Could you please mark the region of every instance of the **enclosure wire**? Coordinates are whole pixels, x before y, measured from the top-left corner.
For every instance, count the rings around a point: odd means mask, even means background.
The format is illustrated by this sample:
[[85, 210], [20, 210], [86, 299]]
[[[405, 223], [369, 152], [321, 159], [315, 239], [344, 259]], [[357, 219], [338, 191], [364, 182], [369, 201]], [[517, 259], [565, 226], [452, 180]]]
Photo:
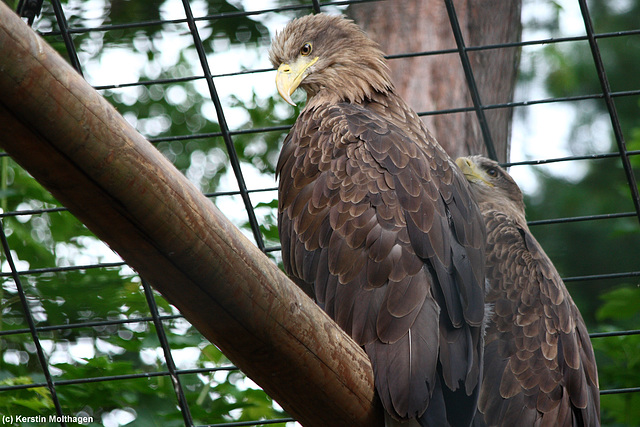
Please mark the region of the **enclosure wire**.
[[162, 321], [160, 318], [158, 309], [151, 286], [146, 280], [142, 280], [142, 284], [146, 300], [149, 306], [158, 338], [161, 345], [171, 381], [178, 400], [179, 407], [183, 417], [186, 426], [193, 426], [193, 421], [187, 400], [179, 378], [172, 353]]
[[6, 261], [9, 266], [13, 280], [17, 290], [24, 314], [26, 320], [28, 325], [30, 334], [35, 346], [37, 357], [45, 378], [47, 387], [51, 396], [57, 414], [60, 419], [61, 426], [66, 426], [61, 405], [57, 395], [56, 389], [49, 367], [48, 362], [43, 349], [35, 326], [35, 322], [23, 287], [22, 282], [11, 253], [9, 245], [4, 228], [4, 223], [0, 221], [0, 238]]
[[67, 22], [60, 0], [51, 0], [51, 2], [61, 34], [65, 44], [71, 65], [81, 76], [83, 73], [78, 57], [76, 49], [69, 31]]
[[601, 87], [609, 114], [618, 148], [628, 184], [631, 192], [632, 198], [638, 218], [640, 224], [640, 196], [632, 167], [630, 161], [615, 104], [611, 95], [610, 85], [607, 76], [602, 59], [599, 47], [595, 38], [593, 26], [586, 0], [578, 0], [590, 47], [593, 57]]
[[455, 8], [452, 0], [445, 0], [446, 7], [452, 30], [455, 39], [468, 87], [472, 100], [477, 119], [482, 133], [483, 139], [489, 158], [497, 161], [498, 159], [489, 127], [484, 111], [479, 93], [465, 44]]
[[219, 124], [223, 138], [232, 167], [248, 217], [249, 222], [256, 244], [261, 251], [264, 251], [265, 246], [261, 231], [254, 211], [241, 168], [239, 159], [230, 134], [225, 116], [211, 72], [205, 50], [196, 25], [189, 0], [182, 0], [189, 28], [191, 32], [201, 65], [203, 69], [212, 101], [214, 104]]
[[[635, 217], [640, 221], [640, 199], [629, 159], [640, 152], [627, 150], [613, 98], [640, 95], [640, 90], [611, 92], [597, 40], [607, 38], [640, 35], [640, 30], [633, 30], [595, 34], [586, 0], [578, 0], [585, 25], [586, 35], [504, 43], [481, 46], [465, 46], [454, 6], [452, 0], [444, 0], [456, 43], [456, 48], [424, 52], [411, 52], [388, 55], [389, 60], [411, 57], [452, 54], [460, 55], [473, 106], [420, 112], [420, 116], [475, 112], [490, 157], [497, 158], [484, 112], [491, 109], [526, 107], [537, 104], [603, 99], [607, 106], [618, 148], [618, 153], [606, 153], [584, 156], [570, 156], [554, 159], [544, 159], [505, 164], [509, 166], [604, 159], [617, 157], [621, 159], [636, 212], [627, 212], [530, 221], [531, 226], [547, 224]], [[0, 273], [0, 277], [12, 277], [15, 282], [29, 328], [0, 332], [0, 336], [24, 333], [31, 333], [45, 378], [44, 383], [7, 386], [0, 386], [0, 392], [46, 386], [50, 392], [58, 415], [63, 416], [55, 385], [62, 385], [166, 376], [171, 378], [185, 425], [193, 425], [188, 403], [180, 382], [180, 375], [238, 370], [235, 366], [181, 370], [176, 368], [162, 321], [179, 319], [182, 315], [160, 315], [151, 289], [143, 278], [142, 287], [152, 316], [89, 322], [66, 325], [36, 326], [20, 280], [20, 276], [84, 269], [120, 267], [125, 263], [103, 263], [80, 266], [56, 267], [18, 271], [13, 261], [3, 225], [0, 221], [0, 238], [11, 271]], [[486, 105], [482, 104], [467, 52], [494, 49], [507, 49], [587, 40], [589, 43], [603, 93]], [[53, 381], [38, 335], [39, 332], [65, 329], [101, 326], [150, 321], [154, 323], [168, 370], [164, 371]], [[247, 189], [233, 141], [235, 135], [288, 130], [288, 125], [242, 130], [230, 130], [213, 80], [219, 77], [270, 72], [270, 69], [257, 69], [225, 74], [212, 74], [197, 26], [197, 22], [283, 11], [308, 10], [318, 13], [322, 7], [366, 2], [372, 0], [324, 2], [312, 0], [310, 5], [293, 5], [254, 11], [243, 11], [194, 17], [188, 0], [182, 0], [186, 18], [180, 19], [106, 25], [90, 28], [69, 28], [60, 0], [51, 0], [59, 30], [46, 33], [42, 36], [62, 36], [72, 66], [82, 75], [82, 69], [71, 35], [93, 31], [106, 31], [160, 25], [188, 23], [204, 75], [170, 79], [161, 79], [113, 85], [96, 86], [97, 90], [114, 90], [127, 87], [205, 80], [218, 117], [220, 132], [169, 137], [149, 138], [152, 143], [223, 137], [239, 190], [208, 193], [209, 198], [240, 195], [246, 208], [253, 235], [259, 248], [265, 252], [276, 252], [280, 247], [266, 247], [249, 195], [254, 192], [275, 191], [276, 187]], [[640, 271], [563, 278], [565, 282], [640, 277]], [[0, 218], [67, 211], [63, 207], [0, 213]], [[243, 426], [289, 422], [290, 418], [213, 424], [207, 426]], [[590, 333], [591, 339], [640, 334], [640, 330]], [[601, 394], [638, 393], [640, 386], [621, 389], [601, 390]]]

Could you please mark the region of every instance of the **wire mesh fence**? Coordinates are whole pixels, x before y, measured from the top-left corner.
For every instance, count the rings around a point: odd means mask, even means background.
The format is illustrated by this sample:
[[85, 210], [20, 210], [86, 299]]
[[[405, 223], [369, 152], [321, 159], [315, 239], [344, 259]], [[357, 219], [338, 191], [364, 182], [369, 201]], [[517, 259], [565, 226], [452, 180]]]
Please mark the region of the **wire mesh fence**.
[[[390, 62], [439, 55], [458, 55], [469, 88], [469, 104], [418, 112], [422, 116], [472, 114], [477, 118], [487, 152], [495, 157], [492, 136], [484, 114], [496, 109], [511, 109], [515, 112], [510, 165], [512, 174], [525, 190], [531, 228], [559, 268], [590, 329], [599, 365], [604, 424], [631, 425], [640, 418], [640, 377], [637, 358], [640, 348], [639, 280], [640, 210], [637, 175], [640, 162], [640, 81], [634, 75], [634, 64], [640, 66], [638, 20], [622, 18], [640, 11], [640, 3], [566, 0], [559, 11], [552, 2], [524, 2], [522, 39], [490, 46], [469, 46], [457, 24], [456, 1], [444, 0], [456, 44], [438, 51], [387, 52]], [[0, 413], [25, 418], [8, 420], [17, 425], [202, 425], [215, 426], [280, 425], [294, 422], [281, 408], [237, 369], [141, 278], [94, 236], [7, 155], [1, 155], [1, 238], [2, 247], [0, 349]], [[256, 245], [276, 262], [280, 260], [275, 215], [276, 188], [273, 176], [279, 146], [298, 112], [277, 99], [267, 52], [273, 31], [295, 17], [314, 12], [345, 13], [354, 1], [227, 2], [221, 1], [158, 0], [154, 2], [45, 0], [39, 13], [26, 11], [31, 2], [19, 2], [33, 27], [134, 125], [226, 214]], [[483, 105], [469, 57], [477, 51], [519, 49], [521, 57], [519, 82], [514, 102]]]

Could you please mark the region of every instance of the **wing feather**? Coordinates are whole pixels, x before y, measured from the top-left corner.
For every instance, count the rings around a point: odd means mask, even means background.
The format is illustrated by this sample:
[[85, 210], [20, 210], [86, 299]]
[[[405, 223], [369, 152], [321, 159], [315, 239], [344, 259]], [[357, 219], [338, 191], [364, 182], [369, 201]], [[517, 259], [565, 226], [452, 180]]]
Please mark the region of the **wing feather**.
[[[447, 411], [450, 419], [460, 419], [451, 400], [462, 400], [471, 408], [475, 407], [481, 366], [485, 236], [482, 219], [464, 178], [429, 134], [418, 117], [398, 98], [379, 95], [379, 99], [370, 100], [361, 105], [345, 103], [321, 105], [303, 111], [285, 140], [277, 168], [279, 178], [279, 225], [285, 271], [304, 285], [309, 284], [322, 308], [367, 351], [374, 367], [376, 387], [386, 409], [396, 418], [422, 416], [431, 400], [435, 402], [429, 418]], [[446, 391], [462, 390], [461, 395], [446, 395]]]
[[478, 418], [474, 425], [499, 426], [526, 425], [599, 426], [599, 394], [594, 354], [581, 316], [553, 265], [527, 227], [502, 212], [488, 210], [483, 212], [488, 231], [487, 262], [487, 279], [490, 285], [486, 300], [494, 308], [487, 331], [484, 363], [485, 375], [482, 383]]
[[381, 394], [385, 408], [392, 407], [398, 415], [404, 418], [421, 416], [428, 405], [436, 381], [435, 379], [438, 356], [438, 334], [437, 329], [433, 327], [439, 316], [439, 308], [433, 299], [427, 298], [421, 308], [412, 327], [396, 342], [388, 344], [377, 340], [364, 347], [372, 361], [376, 382], [385, 386], [389, 391], [389, 401], [385, 401]]

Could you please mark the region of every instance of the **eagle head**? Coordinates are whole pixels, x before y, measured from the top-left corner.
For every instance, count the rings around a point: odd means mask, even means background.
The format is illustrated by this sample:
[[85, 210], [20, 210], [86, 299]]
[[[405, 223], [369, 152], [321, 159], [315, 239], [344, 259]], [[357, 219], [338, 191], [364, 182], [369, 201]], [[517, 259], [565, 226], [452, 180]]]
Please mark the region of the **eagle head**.
[[352, 21], [339, 16], [319, 14], [306, 16], [292, 21], [274, 37], [269, 54], [273, 66], [277, 68], [276, 83], [278, 91], [285, 101], [292, 105], [291, 95], [299, 86], [305, 90], [309, 98], [321, 94], [335, 101], [359, 102], [368, 97], [372, 91], [385, 92], [392, 88], [387, 63], [377, 43], [373, 41]]
[[469, 156], [456, 159], [456, 163], [463, 173], [465, 177], [470, 184], [472, 192], [479, 204], [488, 203], [502, 203], [508, 205], [514, 206], [517, 212], [524, 215], [525, 208], [522, 193], [516, 182], [513, 179], [496, 161], [480, 156]]

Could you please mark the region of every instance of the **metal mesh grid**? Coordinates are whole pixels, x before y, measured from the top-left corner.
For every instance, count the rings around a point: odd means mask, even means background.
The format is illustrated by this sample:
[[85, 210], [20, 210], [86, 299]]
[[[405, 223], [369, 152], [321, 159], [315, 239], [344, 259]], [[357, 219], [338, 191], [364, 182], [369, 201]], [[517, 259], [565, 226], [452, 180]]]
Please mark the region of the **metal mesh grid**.
[[[231, 415], [215, 424], [192, 413], [211, 383], [225, 383], [236, 369], [221, 356], [212, 363], [199, 362], [180, 368], [176, 350], [186, 348], [180, 337], [189, 335], [203, 353], [209, 349], [204, 339], [185, 323], [182, 317], [122, 262], [103, 255], [89, 258], [89, 262], [72, 262], [35, 266], [25, 264], [21, 252], [28, 244], [10, 243], [8, 236], [20, 234], [20, 226], [39, 218], [53, 229], [56, 216], [71, 216], [49, 199], [19, 205], [15, 210], [2, 209], [0, 233], [4, 255], [1, 279], [3, 284], [2, 303], [5, 324], [0, 332], [5, 354], [3, 364], [24, 362], [21, 358], [35, 357], [31, 382], [20, 383], [1, 378], [0, 391], [5, 397], [23, 391], [45, 390], [49, 400], [43, 409], [62, 418], [56, 425], [70, 425], [63, 417], [69, 413], [91, 415], [91, 408], [70, 401], [93, 386], [100, 388], [100, 383], [116, 381], [125, 389], [140, 382], [174, 394], [159, 393], [158, 400], [164, 400], [177, 425], [254, 425], [281, 424], [293, 421], [275, 407], [269, 421], [263, 415], [251, 421], [250, 410], [235, 418]], [[581, 161], [600, 162], [612, 158], [621, 162], [632, 210], [533, 220], [530, 225], [538, 227], [587, 222], [597, 227], [598, 222], [629, 218], [640, 220], [640, 198], [632, 160], [640, 151], [627, 149], [615, 101], [623, 97], [640, 97], [640, 89], [611, 91], [599, 41], [640, 35], [640, 29], [596, 33], [586, 0], [577, 0], [585, 30], [585, 35], [531, 40], [487, 46], [466, 46], [459, 26], [453, 0], [444, 0], [457, 48], [425, 52], [388, 52], [390, 61], [419, 56], [459, 54], [473, 105], [418, 113], [422, 116], [473, 112], [477, 117], [488, 153], [495, 158], [491, 135], [484, 114], [487, 110], [506, 108], [522, 109], [542, 104], [600, 100], [605, 103], [617, 150], [559, 157], [519, 160], [506, 165], [514, 168], [556, 163], [569, 165]], [[45, 4], [37, 29], [49, 43], [60, 45], [77, 71], [90, 78], [82, 59], [88, 46], [77, 47], [95, 34], [107, 34], [117, 46], [118, 34], [153, 27], [169, 28], [177, 34], [190, 36], [199, 70], [198, 74], [158, 73], [157, 78], [110, 84], [99, 82], [93, 86], [108, 97], [124, 98], [128, 89], [152, 91], [156, 87], [170, 88], [174, 85], [204, 84], [206, 94], [214, 108], [215, 127], [200, 126], [199, 130], [188, 134], [155, 136], [153, 131], [148, 134], [149, 139], [171, 158], [172, 149], [194, 142], [210, 150], [223, 150], [231, 168], [230, 181], [211, 188], [201, 184], [203, 191], [219, 205], [225, 206], [225, 199], [237, 200], [231, 206], [243, 211], [236, 220], [261, 250], [278, 260], [279, 245], [273, 238], [273, 206], [256, 200], [275, 198], [275, 182], [253, 177], [238, 155], [238, 139], [265, 135], [275, 141], [282, 138], [289, 127], [291, 118], [237, 128], [227, 125], [232, 105], [222, 97], [220, 87], [237, 78], [248, 78], [270, 72], [270, 68], [253, 68], [218, 72], [218, 64], [211, 64], [211, 56], [201, 34], [210, 32], [217, 23], [279, 14], [288, 18], [310, 12], [343, 10], [350, 2], [300, 2], [266, 9], [222, 11], [218, 13], [202, 13], [203, 3], [181, 0], [183, 17], [164, 19], [96, 24], [77, 10], [92, 3], [50, 1]], [[468, 56], [473, 51], [536, 46], [588, 42], [600, 86], [600, 92], [584, 95], [522, 100], [504, 104], [484, 105], [480, 97]], [[84, 336], [98, 341], [105, 333], [146, 335], [151, 342], [143, 346], [147, 353], [157, 350], [162, 353], [151, 357], [156, 363], [134, 364], [131, 372], [123, 372], [97, 365], [93, 377], [73, 377], [72, 362], [54, 363], [57, 354], [52, 348], [66, 338], [78, 340]], [[87, 299], [105, 300], [115, 288], [125, 285], [128, 292], [139, 295], [136, 310], [70, 316], [51, 320], [42, 300], [55, 300], [53, 295], [42, 295], [39, 290], [41, 281], [60, 282], [71, 293], [87, 292]], [[628, 279], [637, 282], [640, 270], [564, 277], [566, 283]], [[613, 339], [640, 334], [640, 329], [593, 332], [590, 337], [597, 340]], [[102, 283], [88, 284], [82, 282], [82, 275], [93, 270], [109, 272], [107, 292]], [[268, 37], [262, 35], [251, 43], [247, 54], [267, 51]], [[640, 392], [638, 387], [603, 388], [602, 394], [628, 394]], [[93, 422], [117, 425], [118, 413], [112, 412]], [[55, 246], [55, 233], [48, 238], [25, 236], [23, 240], [34, 239]], [[15, 348], [17, 342], [26, 350], [14, 351], [8, 360], [5, 350]], [[114, 351], [104, 350], [115, 366], [119, 360]], [[226, 399], [221, 393], [215, 392], [211, 400]], [[168, 380], [168, 389], [152, 382]], [[265, 207], [268, 213], [259, 215], [255, 212]], [[114, 275], [127, 278], [120, 283]], [[140, 422], [142, 410], [134, 418]], [[10, 160], [3, 154], [5, 166]], [[226, 378], [215, 377], [221, 371]]]

